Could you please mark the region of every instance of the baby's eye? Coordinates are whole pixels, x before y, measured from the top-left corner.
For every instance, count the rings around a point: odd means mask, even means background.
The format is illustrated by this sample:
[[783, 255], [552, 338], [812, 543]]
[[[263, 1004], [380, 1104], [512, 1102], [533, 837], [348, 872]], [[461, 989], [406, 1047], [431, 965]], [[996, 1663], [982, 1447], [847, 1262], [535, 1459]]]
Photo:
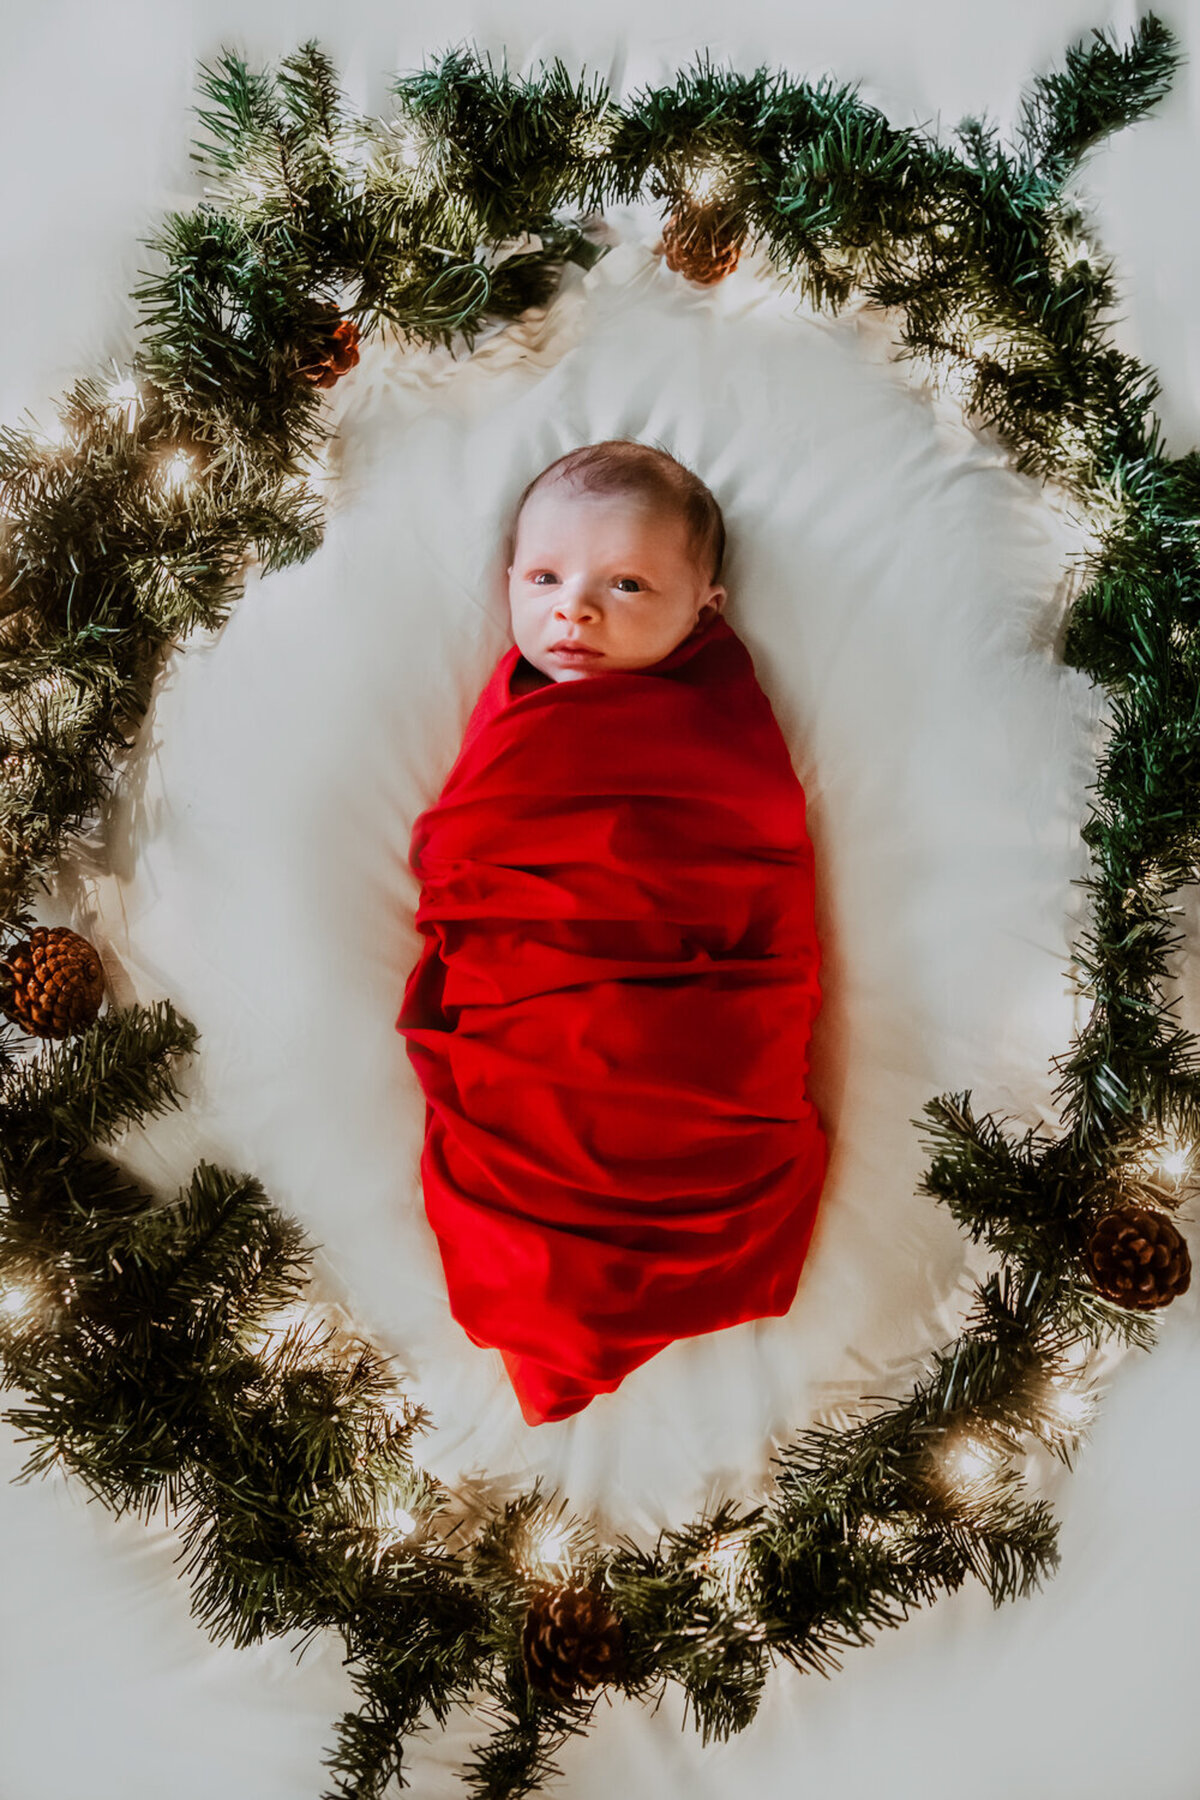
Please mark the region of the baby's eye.
[[624, 583], [628, 584], [629, 588], [633, 591], [641, 591], [640, 583], [634, 578], [618, 578], [614, 585], [619, 587]]
[[540, 584], [543, 580], [554, 581], [556, 578], [552, 572], [544, 571], [536, 574], [532, 577], [534, 584]]

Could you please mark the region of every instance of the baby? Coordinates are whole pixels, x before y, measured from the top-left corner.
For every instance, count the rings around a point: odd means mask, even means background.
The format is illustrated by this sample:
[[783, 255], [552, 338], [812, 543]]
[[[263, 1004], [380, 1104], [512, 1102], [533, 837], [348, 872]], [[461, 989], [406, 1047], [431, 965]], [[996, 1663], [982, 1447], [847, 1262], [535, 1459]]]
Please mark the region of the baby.
[[724, 608], [726, 589], [717, 584], [724, 553], [725, 531], [720, 509], [705, 484], [667, 453], [629, 440], [607, 440], [570, 452], [549, 465], [526, 487], [517, 504], [507, 589], [513, 635], [521, 656], [511, 683], [514, 696], [550, 683], [586, 679], [605, 673], [643, 669], [662, 660]]
[[720, 507], [704, 483], [665, 451], [628, 440], [605, 440], [558, 457], [528, 485], [515, 507], [507, 573], [513, 638], [481, 693], [440, 796], [414, 823], [409, 862], [422, 883], [416, 922], [424, 941], [396, 1022], [428, 1099], [421, 1169], [426, 1214], [439, 1242], [452, 1315], [475, 1344], [498, 1349], [527, 1424], [565, 1420], [674, 1341], [790, 1309], [810, 1239], [825, 1172], [826, 1141], [805, 1084], [810, 1026], [821, 999], [805, 797], [748, 650], [722, 616], [725, 533]]

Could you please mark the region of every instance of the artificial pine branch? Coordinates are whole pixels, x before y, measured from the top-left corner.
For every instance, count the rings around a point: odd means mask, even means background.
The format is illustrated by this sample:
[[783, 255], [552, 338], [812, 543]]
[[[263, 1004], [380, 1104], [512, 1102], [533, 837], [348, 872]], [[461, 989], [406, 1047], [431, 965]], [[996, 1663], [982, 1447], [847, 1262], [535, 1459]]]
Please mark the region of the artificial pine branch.
[[1036, 77], [1023, 103], [1018, 133], [1026, 156], [1047, 178], [1061, 185], [1090, 148], [1104, 137], [1147, 116], [1170, 89], [1171, 80], [1182, 59], [1170, 29], [1153, 13], [1146, 13], [1137, 23], [1131, 43], [1122, 51], [1105, 31], [1093, 29], [1091, 43], [1079, 42], [1066, 50], [1064, 72]]
[[193, 1053], [198, 1041], [197, 1029], [165, 1000], [153, 1004], [105, 1011], [83, 1033], [43, 1046], [39, 1053], [9, 1067], [0, 1078], [0, 1169], [6, 1190], [19, 1189], [26, 1169], [36, 1165], [36, 1174], [65, 1167], [90, 1143], [109, 1139], [124, 1127], [182, 1103], [173, 1060]]

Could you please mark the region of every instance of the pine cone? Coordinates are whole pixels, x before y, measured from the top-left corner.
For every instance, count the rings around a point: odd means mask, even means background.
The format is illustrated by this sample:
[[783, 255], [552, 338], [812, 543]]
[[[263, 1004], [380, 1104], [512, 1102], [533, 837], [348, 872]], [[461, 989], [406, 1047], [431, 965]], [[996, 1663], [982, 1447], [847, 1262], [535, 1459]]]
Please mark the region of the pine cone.
[[527, 1612], [521, 1651], [529, 1685], [563, 1699], [570, 1698], [577, 1685], [589, 1690], [612, 1678], [619, 1667], [622, 1650], [622, 1626], [603, 1594], [582, 1587], [546, 1587], [538, 1591]]
[[1094, 1285], [1099, 1293], [1129, 1308], [1163, 1307], [1190, 1287], [1191, 1263], [1187, 1243], [1170, 1218], [1156, 1209], [1129, 1204], [1104, 1216], [1096, 1226], [1086, 1250], [1086, 1267]]
[[746, 229], [723, 218], [719, 208], [684, 206], [672, 213], [663, 227], [662, 238], [665, 260], [669, 268], [702, 285], [714, 284], [737, 267]]
[[359, 362], [359, 328], [353, 320], [341, 316], [336, 304], [324, 303], [317, 308], [309, 339], [294, 372], [296, 376], [320, 388], [330, 388], [343, 375]]
[[0, 963], [0, 1011], [32, 1034], [60, 1039], [91, 1024], [97, 1015], [105, 991], [102, 960], [91, 943], [68, 927], [38, 927]]

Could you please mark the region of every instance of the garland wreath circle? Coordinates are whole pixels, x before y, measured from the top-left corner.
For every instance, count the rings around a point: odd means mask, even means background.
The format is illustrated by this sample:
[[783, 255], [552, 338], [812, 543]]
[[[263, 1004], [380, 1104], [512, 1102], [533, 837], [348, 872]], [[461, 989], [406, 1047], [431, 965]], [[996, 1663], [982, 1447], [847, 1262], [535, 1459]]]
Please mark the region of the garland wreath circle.
[[[339, 1720], [325, 1800], [377, 1800], [404, 1771], [405, 1736], [469, 1703], [495, 1727], [461, 1772], [476, 1800], [506, 1800], [538, 1789], [606, 1686], [641, 1699], [679, 1682], [706, 1742], [748, 1726], [774, 1659], [827, 1675], [841, 1654], [972, 1575], [1000, 1602], [1028, 1591], [1058, 1564], [1055, 1521], [1011, 1464], [1032, 1438], [1069, 1465], [1095, 1402], [1085, 1359], [1104, 1340], [1150, 1348], [1156, 1311], [1189, 1285], [1189, 1252], [1171, 1217], [1189, 1191], [1200, 1122], [1200, 1062], [1162, 1000], [1173, 890], [1200, 877], [1200, 452], [1171, 460], [1161, 447], [1153, 372], [1108, 344], [1102, 322], [1116, 288], [1065, 185], [1091, 146], [1155, 106], [1180, 59], [1170, 31], [1148, 13], [1123, 47], [1096, 30], [1026, 92], [1012, 145], [984, 120], [962, 120], [955, 148], [891, 124], [847, 87], [696, 67], [621, 104], [554, 65], [522, 81], [465, 48], [394, 82], [394, 121], [352, 115], [315, 41], [261, 74], [227, 50], [202, 76], [206, 199], [149, 240], [166, 266], [133, 292], [144, 311], [141, 347], [127, 372], [79, 380], [61, 403], [56, 433], [0, 428], [0, 846], [0, 1006], [0, 1347], [4, 1383], [26, 1397], [4, 1417], [35, 1444], [21, 1479], [59, 1465], [115, 1512], [173, 1510], [190, 1555], [193, 1612], [216, 1640], [339, 1630], [360, 1707]], [[165, 645], [223, 623], [253, 556], [266, 573], [313, 554], [323, 535], [313, 464], [326, 435], [319, 393], [354, 370], [360, 336], [389, 322], [414, 344], [449, 344], [548, 300], [568, 259], [591, 266], [600, 207], [646, 194], [666, 203], [662, 252], [685, 279], [718, 281], [752, 240], [812, 304], [836, 311], [854, 292], [892, 317], [904, 355], [956, 376], [968, 422], [994, 433], [1019, 469], [1056, 483], [1084, 507], [1095, 534], [1063, 640], [1063, 660], [1109, 688], [1113, 722], [1087, 823], [1093, 919], [1071, 962], [1093, 1011], [1057, 1069], [1061, 1132], [1015, 1137], [956, 1092], [924, 1105], [932, 1158], [921, 1186], [997, 1258], [962, 1328], [907, 1396], [844, 1427], [816, 1423], [782, 1447], [770, 1498], [749, 1510], [730, 1500], [644, 1551], [625, 1539], [606, 1546], [539, 1489], [466, 1510], [413, 1459], [412, 1438], [429, 1423], [364, 1336], [303, 1304], [310, 1250], [253, 1177], [201, 1162], [171, 1201], [141, 1188], [101, 1148], [128, 1123], [180, 1103], [172, 1069], [199, 1035], [168, 1003], [103, 1011], [104, 971], [96, 950], [70, 928], [37, 926], [29, 902], [65, 843], [107, 799], [112, 752], [130, 749]]]

